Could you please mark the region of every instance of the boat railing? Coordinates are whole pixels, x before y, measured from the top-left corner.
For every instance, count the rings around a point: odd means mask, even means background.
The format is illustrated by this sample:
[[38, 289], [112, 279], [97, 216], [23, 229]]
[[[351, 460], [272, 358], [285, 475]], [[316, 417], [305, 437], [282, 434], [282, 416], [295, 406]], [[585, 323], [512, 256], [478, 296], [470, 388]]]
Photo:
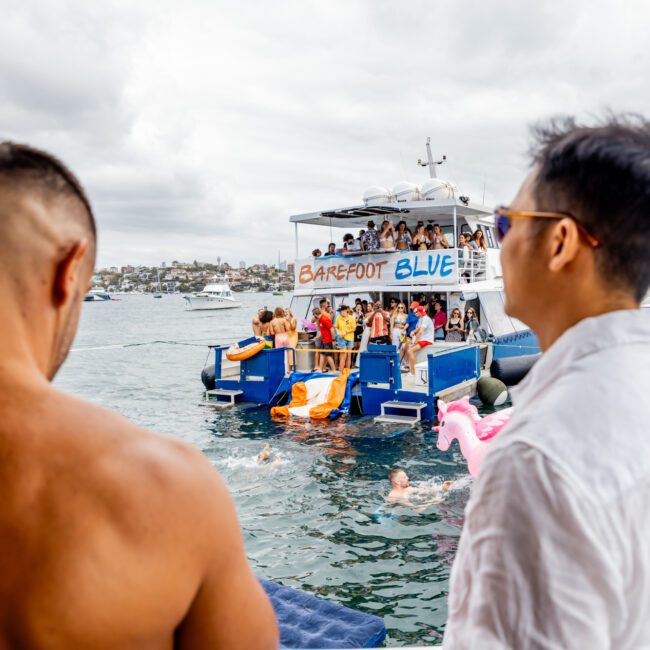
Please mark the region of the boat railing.
[[482, 281], [486, 279], [487, 259], [486, 253], [482, 251], [476, 251], [464, 249], [459, 251], [458, 264], [459, 273], [461, 281], [470, 282]]

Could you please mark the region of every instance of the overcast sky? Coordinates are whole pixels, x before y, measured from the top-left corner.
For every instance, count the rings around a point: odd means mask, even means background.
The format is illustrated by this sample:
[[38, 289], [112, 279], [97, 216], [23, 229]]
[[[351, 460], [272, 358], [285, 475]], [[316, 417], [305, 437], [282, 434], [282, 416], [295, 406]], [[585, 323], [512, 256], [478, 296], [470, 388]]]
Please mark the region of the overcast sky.
[[[525, 172], [528, 124], [557, 113], [594, 114], [604, 109], [650, 111], [649, 3], [642, 0], [619, 2], [582, 1], [488, 2], [417, 0], [174, 1], [137, 2], [0, 0], [0, 138], [28, 142], [56, 153], [73, 167], [89, 191], [99, 221], [99, 266], [182, 260], [269, 262], [294, 256], [292, 214], [359, 204], [365, 187], [426, 179], [427, 171], [415, 165], [430, 135], [435, 154], [446, 154], [449, 161], [438, 174], [454, 181], [474, 200], [482, 200], [484, 182], [486, 203], [508, 202]], [[328, 243], [328, 230], [303, 226], [304, 251]]]

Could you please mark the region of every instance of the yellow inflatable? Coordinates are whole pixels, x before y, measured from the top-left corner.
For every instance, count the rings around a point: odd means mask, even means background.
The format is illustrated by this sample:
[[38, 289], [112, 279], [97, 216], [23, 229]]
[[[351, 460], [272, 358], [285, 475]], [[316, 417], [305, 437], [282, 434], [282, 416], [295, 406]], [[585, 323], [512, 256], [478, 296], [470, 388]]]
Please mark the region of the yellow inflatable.
[[259, 353], [266, 346], [266, 340], [261, 337], [255, 337], [255, 340], [247, 344], [240, 347], [238, 343], [233, 343], [226, 352], [226, 359], [233, 361], [239, 361], [247, 359]]
[[276, 416], [322, 419], [327, 418], [332, 411], [340, 406], [344, 399], [349, 373], [349, 369], [344, 369], [341, 375], [334, 377], [318, 377], [302, 382], [296, 382], [292, 387], [292, 394], [291, 401], [286, 406], [279, 406], [271, 408], [271, 415]]

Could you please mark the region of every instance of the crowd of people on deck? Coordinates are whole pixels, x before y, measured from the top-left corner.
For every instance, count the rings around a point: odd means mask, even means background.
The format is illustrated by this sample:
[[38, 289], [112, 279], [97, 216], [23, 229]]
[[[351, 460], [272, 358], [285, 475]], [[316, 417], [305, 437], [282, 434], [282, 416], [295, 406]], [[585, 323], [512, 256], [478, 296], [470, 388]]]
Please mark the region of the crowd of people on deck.
[[[410, 250], [418, 251], [454, 248], [442, 230], [439, 224], [431, 223], [425, 225], [423, 221], [418, 221], [413, 231], [409, 228], [404, 220], [399, 221], [396, 228], [389, 219], [383, 221], [378, 231], [373, 220], [368, 221], [366, 229], [360, 230], [357, 237], [350, 233], [346, 233], [343, 237], [342, 247], [338, 247], [334, 242], [329, 243], [324, 254], [319, 248], [312, 250], [312, 256], [316, 257], [367, 252], [386, 252]], [[457, 248], [472, 251], [479, 254], [487, 251], [487, 245], [482, 228], [473, 231], [464, 231], [460, 233]]]
[[[313, 308], [310, 320], [303, 322], [303, 328], [316, 332], [315, 341], [316, 347], [314, 372], [340, 371], [358, 364], [358, 353], [366, 350], [369, 343], [394, 345], [399, 352], [403, 371], [415, 374], [415, 356], [418, 350], [431, 345], [436, 341], [457, 342], [468, 341], [483, 342], [486, 336], [473, 307], [468, 307], [464, 314], [456, 306], [448, 313], [446, 301], [438, 294], [434, 294], [433, 299], [429, 301], [423, 293], [408, 305], [395, 298], [390, 298], [387, 305], [379, 301], [373, 302], [356, 298], [354, 306], [342, 304], [335, 311], [327, 298], [321, 298], [318, 307]], [[253, 334], [266, 338], [268, 347], [285, 348], [296, 348], [298, 338], [297, 321], [291, 310], [278, 307], [272, 311], [263, 306], [252, 321]]]

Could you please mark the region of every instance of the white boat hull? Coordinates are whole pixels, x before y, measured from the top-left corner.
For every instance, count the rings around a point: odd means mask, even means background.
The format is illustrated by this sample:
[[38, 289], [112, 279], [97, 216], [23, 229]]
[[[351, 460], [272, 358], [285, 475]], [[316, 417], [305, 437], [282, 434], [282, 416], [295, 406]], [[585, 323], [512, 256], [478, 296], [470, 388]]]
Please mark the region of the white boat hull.
[[194, 296], [185, 296], [185, 300], [187, 301], [187, 310], [207, 310], [240, 308], [243, 304], [234, 300], [216, 297]]

